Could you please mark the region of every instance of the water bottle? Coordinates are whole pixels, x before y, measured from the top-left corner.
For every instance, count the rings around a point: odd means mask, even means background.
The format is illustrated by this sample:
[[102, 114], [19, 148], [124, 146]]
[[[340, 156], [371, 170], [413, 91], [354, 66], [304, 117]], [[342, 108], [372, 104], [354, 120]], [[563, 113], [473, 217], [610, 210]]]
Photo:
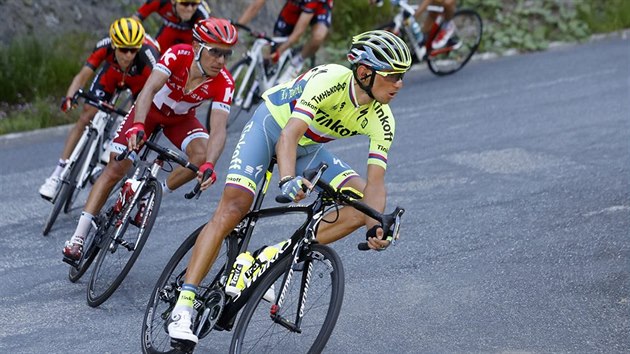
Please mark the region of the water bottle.
[[250, 281], [253, 279], [257, 278], [259, 274], [263, 269], [267, 269], [267, 267], [262, 267], [267, 263], [275, 261], [278, 253], [284, 250], [285, 245], [288, 245], [288, 241], [283, 241], [279, 243], [271, 246], [267, 246], [258, 251], [254, 253], [255, 260], [254, 261], [255, 264], [251, 267], [245, 273], [245, 277]]
[[125, 181], [119, 193], [119, 196], [114, 207], [114, 211], [118, 213], [122, 210], [123, 206], [127, 204], [131, 199], [137, 190], [140, 183], [140, 181], [130, 178]]
[[249, 251], [239, 254], [237, 257], [233, 268], [228, 279], [225, 290], [226, 294], [227, 294], [233, 297], [238, 296], [244, 288], [245, 289], [249, 284], [251, 279], [246, 278], [245, 274], [251, 267], [255, 260]]
[[416, 19], [412, 19], [411, 22], [411, 29], [414, 36], [416, 42], [421, 42], [423, 38], [423, 34], [420, 26], [417, 21], [414, 20]]

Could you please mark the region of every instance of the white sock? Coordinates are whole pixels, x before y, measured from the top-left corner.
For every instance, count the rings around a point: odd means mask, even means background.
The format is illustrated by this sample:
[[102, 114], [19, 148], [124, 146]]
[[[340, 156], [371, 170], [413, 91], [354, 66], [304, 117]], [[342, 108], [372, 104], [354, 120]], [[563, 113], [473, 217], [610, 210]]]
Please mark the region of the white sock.
[[167, 185], [167, 181], [165, 180], [161, 183], [163, 190], [163, 192], [170, 193], [174, 192], [170, 189]]
[[52, 177], [59, 177], [64, 168], [65, 168], [67, 161], [63, 159], [59, 159], [58, 165], [56, 167], [51, 176]]
[[74, 234], [73, 233], [73, 238], [78, 237], [85, 238], [88, 233], [89, 233], [94, 216], [91, 214], [84, 211], [81, 214], [77, 227]]

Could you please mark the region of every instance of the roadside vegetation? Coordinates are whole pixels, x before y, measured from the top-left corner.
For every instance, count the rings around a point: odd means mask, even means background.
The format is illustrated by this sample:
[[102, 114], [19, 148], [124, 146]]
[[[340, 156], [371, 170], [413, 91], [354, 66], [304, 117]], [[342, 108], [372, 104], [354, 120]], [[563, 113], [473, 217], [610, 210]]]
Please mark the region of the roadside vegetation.
[[[59, 111], [58, 104], [74, 75], [78, 72], [97, 39], [81, 33], [68, 33], [59, 38], [41, 40], [28, 37], [14, 39], [10, 44], [0, 47], [0, 134], [37, 129], [74, 122], [78, 116], [76, 111], [66, 115]], [[474, 8], [481, 14], [484, 21], [484, 36], [480, 51], [501, 53], [511, 49], [522, 51], [545, 50], [552, 41], [575, 42], [585, 40], [592, 34], [615, 31], [630, 27], [630, 0], [498, 0], [460, 0], [459, 7]], [[367, 0], [344, 0], [335, 2], [332, 31], [325, 52], [320, 56], [326, 61], [343, 61], [348, 42], [352, 35], [375, 27], [391, 18], [392, 10], [387, 0], [382, 8], [370, 7]], [[148, 33], [154, 33], [158, 23], [148, 23]]]

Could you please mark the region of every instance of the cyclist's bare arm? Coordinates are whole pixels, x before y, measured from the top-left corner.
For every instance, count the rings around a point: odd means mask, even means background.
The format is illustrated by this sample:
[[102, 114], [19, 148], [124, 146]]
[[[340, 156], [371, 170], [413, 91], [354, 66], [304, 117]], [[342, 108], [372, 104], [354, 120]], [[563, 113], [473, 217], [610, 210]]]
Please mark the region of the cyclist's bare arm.
[[[210, 162], [215, 166], [224, 148], [227, 136], [227, 122], [229, 113], [224, 110], [218, 109], [212, 109], [211, 113], [210, 124], [209, 139], [207, 144], [206, 157], [206, 161]], [[208, 179], [201, 184], [201, 191], [205, 190], [211, 186], [213, 182], [211, 179]]]
[[[166, 73], [154, 69], [151, 73], [139, 95], [135, 103], [135, 114], [134, 121], [144, 124], [147, 115], [155, 95], [166, 83], [169, 77]], [[136, 140], [135, 136], [129, 136], [129, 149], [132, 150], [136, 148]]]
[[[384, 167], [372, 164], [368, 164], [367, 171], [367, 179], [365, 188], [363, 191], [363, 202], [381, 213], [384, 211], [386, 204], [385, 171]], [[368, 239], [368, 245], [373, 249], [378, 249], [389, 246], [389, 242], [381, 240], [383, 237], [383, 231], [380, 227], [375, 234], [379, 240], [375, 240]], [[379, 225], [379, 222], [365, 215], [365, 223], [367, 231], [376, 225]]]
[[253, 0], [243, 13], [238, 20], [238, 23], [241, 24], [245, 25], [249, 23], [259, 12], [265, 3], [265, 0]]
[[66, 93], [66, 97], [73, 97], [76, 92], [86, 84], [86, 83], [94, 73], [94, 69], [86, 65], [82, 67], [82, 68], [73, 79]]
[[[295, 171], [297, 148], [299, 140], [304, 134], [308, 128], [308, 124], [303, 120], [295, 118], [290, 118], [286, 125], [282, 130], [276, 146], [276, 152], [280, 179], [289, 176], [296, 176], [296, 171]], [[304, 193], [300, 191], [295, 199], [297, 202], [305, 197]]]
[[301, 37], [307, 29], [311, 21], [315, 14], [313, 13], [308, 13], [302, 12], [299, 17], [297, 22], [292, 32], [287, 39], [287, 41], [283, 43], [279, 46], [277, 50], [279, 54], [283, 53], [284, 51], [288, 49], [294, 44], [298, 42]]

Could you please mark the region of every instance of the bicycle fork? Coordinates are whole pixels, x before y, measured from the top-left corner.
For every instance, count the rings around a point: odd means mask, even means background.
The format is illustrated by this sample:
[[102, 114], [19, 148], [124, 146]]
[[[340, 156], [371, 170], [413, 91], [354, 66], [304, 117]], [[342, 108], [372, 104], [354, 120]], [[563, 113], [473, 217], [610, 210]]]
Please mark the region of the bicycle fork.
[[[270, 318], [276, 323], [295, 333], [302, 333], [301, 328], [301, 324], [304, 314], [304, 308], [306, 303], [312, 271], [312, 264], [313, 263], [304, 261], [303, 265], [307, 262], [308, 266], [306, 270], [300, 269], [298, 261], [299, 255], [296, 253], [291, 264], [292, 264], [283, 281], [283, 287], [277, 304], [272, 305], [270, 311]], [[292, 279], [295, 270], [302, 270], [302, 272], [306, 271], [303, 275], [301, 281], [299, 298], [297, 306], [298, 310], [295, 319], [294, 324], [279, 314], [281, 308]]]

